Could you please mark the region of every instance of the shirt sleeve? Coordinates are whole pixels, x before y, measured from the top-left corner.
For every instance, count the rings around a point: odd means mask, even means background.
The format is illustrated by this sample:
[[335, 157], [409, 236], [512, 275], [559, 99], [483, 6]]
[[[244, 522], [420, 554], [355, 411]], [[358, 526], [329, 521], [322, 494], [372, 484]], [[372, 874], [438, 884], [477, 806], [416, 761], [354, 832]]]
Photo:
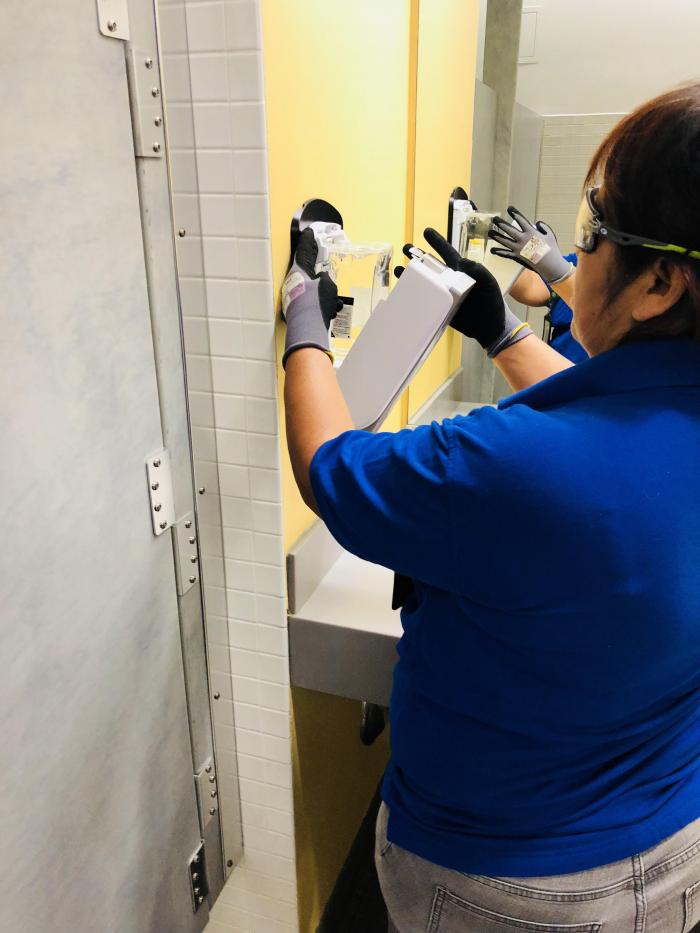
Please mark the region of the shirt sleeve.
[[322, 518], [337, 541], [351, 553], [437, 587], [453, 589], [454, 558], [451, 549], [450, 487], [451, 455], [450, 423], [434, 424], [394, 433], [371, 434], [356, 430], [347, 432], [321, 446], [313, 458], [310, 469], [311, 484]]

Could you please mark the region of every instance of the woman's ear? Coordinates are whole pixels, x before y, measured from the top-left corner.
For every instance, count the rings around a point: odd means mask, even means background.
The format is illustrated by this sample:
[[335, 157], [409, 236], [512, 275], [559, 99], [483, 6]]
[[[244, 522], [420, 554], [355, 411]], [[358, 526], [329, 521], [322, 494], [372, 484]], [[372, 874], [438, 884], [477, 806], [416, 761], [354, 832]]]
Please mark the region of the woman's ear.
[[686, 280], [683, 269], [677, 262], [672, 261], [665, 257], [660, 257], [642, 273], [642, 292], [641, 299], [635, 305], [632, 315], [633, 319], [640, 322], [650, 320], [663, 314], [676, 304], [681, 299], [687, 288]]

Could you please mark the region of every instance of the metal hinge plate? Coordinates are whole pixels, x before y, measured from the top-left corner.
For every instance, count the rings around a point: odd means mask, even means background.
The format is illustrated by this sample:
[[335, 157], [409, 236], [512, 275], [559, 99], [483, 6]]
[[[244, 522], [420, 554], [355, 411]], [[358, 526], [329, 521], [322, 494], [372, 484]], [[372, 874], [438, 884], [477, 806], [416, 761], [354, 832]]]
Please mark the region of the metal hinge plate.
[[97, 0], [98, 27], [101, 33], [105, 37], [125, 40], [129, 40], [130, 34], [128, 12], [128, 0]]
[[204, 832], [209, 823], [215, 816], [218, 811], [218, 792], [215, 767], [213, 761], [210, 757], [205, 763], [202, 769], [195, 776], [196, 791], [200, 815], [201, 832]]
[[173, 525], [175, 518], [174, 499], [169, 452], [164, 448], [147, 457], [146, 464], [150, 509], [154, 535], [159, 536]]
[[199, 579], [199, 559], [194, 518], [192, 513], [188, 513], [177, 521], [174, 526], [175, 534], [176, 572], [178, 595], [184, 596]]
[[203, 841], [197, 850], [189, 861], [188, 866], [193, 909], [196, 914], [205, 901], [208, 894], [208, 884], [207, 880], [204, 847]]
[[152, 158], [162, 158], [165, 150], [165, 138], [163, 122], [163, 106], [157, 54], [156, 50], [146, 50], [128, 47], [126, 56], [135, 153], [137, 157]]

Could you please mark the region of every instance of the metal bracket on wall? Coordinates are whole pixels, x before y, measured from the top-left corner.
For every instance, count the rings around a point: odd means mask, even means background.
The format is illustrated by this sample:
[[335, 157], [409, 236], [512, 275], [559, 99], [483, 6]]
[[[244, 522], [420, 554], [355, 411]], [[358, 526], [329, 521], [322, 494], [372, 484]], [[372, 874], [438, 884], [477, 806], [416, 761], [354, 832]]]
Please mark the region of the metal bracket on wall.
[[174, 526], [175, 542], [177, 589], [178, 595], [183, 596], [198, 581], [199, 575], [198, 567], [199, 561], [195, 523], [193, 513], [188, 513], [177, 521]]
[[163, 121], [163, 104], [157, 52], [153, 50], [144, 50], [129, 46], [126, 52], [126, 56], [135, 153], [137, 157], [152, 158], [162, 158], [165, 150], [165, 141]]
[[128, 0], [97, 0], [97, 9], [99, 30], [105, 37], [125, 40], [129, 40], [130, 36], [128, 12]]
[[159, 536], [173, 524], [175, 519], [173, 487], [172, 483], [170, 459], [167, 449], [163, 448], [149, 456], [146, 460], [146, 466], [150, 506], [150, 511], [154, 535]]
[[193, 909], [194, 913], [197, 913], [207, 897], [209, 891], [206, 872], [206, 867], [204, 849], [204, 844], [202, 843], [189, 861], [188, 865]]
[[200, 815], [200, 822], [202, 834], [218, 810], [218, 791], [215, 767], [213, 759], [208, 758], [203, 767], [195, 776], [195, 783]]

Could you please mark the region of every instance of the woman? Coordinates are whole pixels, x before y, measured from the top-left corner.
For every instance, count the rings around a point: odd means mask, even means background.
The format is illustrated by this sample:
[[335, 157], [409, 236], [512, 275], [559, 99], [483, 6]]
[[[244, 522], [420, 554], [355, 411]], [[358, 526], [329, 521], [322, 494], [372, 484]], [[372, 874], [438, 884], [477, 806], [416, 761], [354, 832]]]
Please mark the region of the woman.
[[406, 933], [505, 933], [509, 931], [684, 933], [700, 920], [700, 307], [700, 236], [697, 223], [700, 183], [700, 84], [660, 96], [624, 119], [601, 145], [590, 167], [576, 228], [578, 259], [573, 333], [592, 358], [574, 367], [510, 316], [489, 273], [461, 259], [435, 231], [425, 232], [431, 247], [477, 279], [452, 325], [480, 342], [517, 392], [495, 408], [398, 434], [369, 435], [353, 429], [330, 362], [326, 326], [336, 307], [332, 282], [313, 277], [313, 244], [305, 237], [285, 290], [287, 427], [292, 464], [302, 494], [346, 549], [411, 577], [416, 586], [402, 613], [403, 630], [391, 701], [392, 750], [377, 829], [377, 868], [394, 929]]

